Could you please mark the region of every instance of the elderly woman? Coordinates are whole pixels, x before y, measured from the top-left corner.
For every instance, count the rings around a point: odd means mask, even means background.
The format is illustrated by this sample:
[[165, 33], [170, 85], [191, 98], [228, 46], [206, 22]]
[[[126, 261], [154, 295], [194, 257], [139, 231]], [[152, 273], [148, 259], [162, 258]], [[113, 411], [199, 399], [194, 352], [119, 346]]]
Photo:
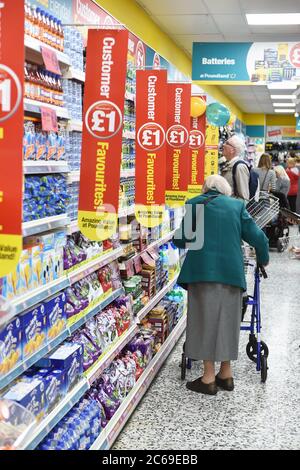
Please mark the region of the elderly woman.
[[[215, 175], [207, 178], [203, 190], [203, 195], [194, 198], [187, 202], [185, 215], [180, 228], [175, 232], [174, 243], [181, 248], [188, 248], [188, 252], [180, 274], [178, 282], [188, 290], [188, 312], [186, 346], [186, 355], [192, 360], [204, 360], [204, 376], [187, 383], [187, 388], [195, 392], [213, 395], [217, 394], [217, 387], [230, 391], [234, 390], [234, 385], [230, 361], [238, 359], [238, 352], [242, 304], [242, 294], [246, 287], [243, 262], [242, 239], [256, 249], [258, 263], [266, 265], [269, 259], [268, 240], [263, 231], [259, 229], [246, 210], [244, 202], [230, 197], [231, 189], [227, 181], [221, 176]], [[215, 362], [221, 362], [220, 372], [215, 377]], [[201, 247], [201, 232], [204, 237]], [[201, 220], [201, 210], [204, 214]]]

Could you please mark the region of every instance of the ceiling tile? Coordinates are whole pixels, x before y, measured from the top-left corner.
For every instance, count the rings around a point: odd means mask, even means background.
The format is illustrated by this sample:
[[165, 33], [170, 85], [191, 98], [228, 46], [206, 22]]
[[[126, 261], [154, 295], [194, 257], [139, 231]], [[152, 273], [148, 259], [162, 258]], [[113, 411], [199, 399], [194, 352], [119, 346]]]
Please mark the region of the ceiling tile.
[[192, 34], [196, 34], [211, 33], [218, 34], [219, 32], [216, 27], [211, 16], [205, 15], [167, 15], [165, 16], [156, 16], [155, 21], [160, 24], [164, 30], [168, 31], [170, 35], [176, 35], [181, 34], [185, 35]]
[[240, 8], [239, 0], [204, 0], [210, 13], [215, 14], [224, 14], [229, 15], [236, 14], [240, 13], [241, 9]]
[[234, 30], [234, 33], [246, 33], [244, 34], [250, 33], [250, 29], [242, 15], [222, 15], [216, 14], [218, 15], [214, 15], [214, 19], [217, 25], [221, 32], [226, 33], [231, 33], [231, 35]]
[[200, 0], [190, 0], [186, 1], [178, 0], [137, 0], [137, 4], [138, 3], [154, 16], [159, 15], [169, 15], [170, 13], [175, 11], [178, 14], [204, 14], [208, 12], [206, 5]]
[[283, 35], [290, 35], [293, 33], [300, 33], [300, 26], [298, 25], [293, 25], [271, 26], [264, 26], [258, 25], [260, 26], [249, 26], [250, 31], [254, 34], [272, 34], [277, 38], [276, 42], [281, 42], [279, 41], [284, 40]]
[[223, 36], [220, 34], [202, 34], [200, 35], [171, 35], [172, 39], [182, 46], [192, 52], [193, 42], [223, 42]]
[[300, 4], [299, 0], [250, 0], [240, 0], [240, 3], [245, 13], [293, 13], [300, 12]]
[[232, 30], [227, 32], [222, 31], [226, 42], [254, 42], [253, 37], [250, 33], [249, 31], [249, 34], [238, 34], [232, 33]]

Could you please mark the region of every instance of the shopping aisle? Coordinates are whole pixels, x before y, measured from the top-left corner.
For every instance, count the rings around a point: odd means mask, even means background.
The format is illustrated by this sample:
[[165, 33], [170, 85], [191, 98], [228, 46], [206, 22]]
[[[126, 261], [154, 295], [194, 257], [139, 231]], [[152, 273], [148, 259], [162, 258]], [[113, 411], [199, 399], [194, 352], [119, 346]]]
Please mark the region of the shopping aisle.
[[[240, 358], [234, 367], [236, 388], [233, 393], [220, 391], [215, 398], [189, 392], [181, 381], [179, 363], [184, 339], [182, 338], [125, 429], [115, 444], [114, 449], [185, 450], [232, 449], [300, 449], [300, 397], [299, 393], [300, 385], [299, 371], [300, 367], [300, 292], [299, 288], [300, 270], [300, 261], [289, 259], [288, 254], [272, 253], [268, 270], [269, 278], [262, 284], [263, 320], [263, 338], [270, 348], [269, 365], [269, 376], [266, 384], [262, 385], [254, 364], [249, 361], [245, 349], [248, 339], [247, 333], [241, 333]], [[193, 380], [200, 375], [200, 363], [196, 363], [191, 373], [187, 375], [188, 380]]]

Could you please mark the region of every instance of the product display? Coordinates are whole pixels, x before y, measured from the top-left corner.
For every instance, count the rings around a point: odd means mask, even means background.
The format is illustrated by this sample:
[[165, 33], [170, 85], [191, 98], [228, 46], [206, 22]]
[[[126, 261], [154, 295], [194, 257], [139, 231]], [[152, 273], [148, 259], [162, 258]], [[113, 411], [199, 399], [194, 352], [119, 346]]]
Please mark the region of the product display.
[[69, 112], [71, 118], [75, 120], [82, 121], [82, 86], [81, 84], [71, 80], [63, 80], [63, 85], [64, 100], [67, 108]]
[[66, 127], [63, 123], [59, 123], [59, 129], [58, 133], [52, 132], [46, 132], [42, 130], [41, 122], [37, 120], [34, 121], [27, 118], [24, 123], [24, 131], [23, 152], [24, 160], [45, 161], [62, 161], [67, 159], [66, 150], [66, 137], [67, 139]]
[[25, 79], [25, 83], [24, 94], [25, 98], [31, 99], [43, 103], [51, 104], [56, 106], [63, 107], [64, 105], [64, 92], [61, 79], [61, 76], [48, 71], [45, 69], [34, 64], [26, 62], [24, 67]]
[[60, 51], [64, 51], [64, 32], [62, 26], [62, 22], [54, 16], [50, 15], [42, 9], [31, 5], [30, 2], [25, 1], [25, 34], [26, 34], [41, 41], [47, 45], [52, 47]]

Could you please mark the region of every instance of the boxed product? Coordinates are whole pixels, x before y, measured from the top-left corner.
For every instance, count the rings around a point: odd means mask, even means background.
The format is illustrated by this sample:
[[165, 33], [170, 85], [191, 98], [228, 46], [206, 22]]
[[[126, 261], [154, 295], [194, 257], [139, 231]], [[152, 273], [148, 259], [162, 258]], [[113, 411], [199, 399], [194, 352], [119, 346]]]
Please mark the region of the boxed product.
[[47, 335], [46, 332], [46, 314], [44, 305], [40, 305], [32, 309], [31, 309], [26, 312], [21, 316], [22, 334], [22, 343], [23, 359], [24, 359], [30, 356], [40, 349], [46, 342]]
[[21, 323], [19, 318], [15, 318], [6, 325], [0, 329], [0, 377], [5, 375], [13, 369], [22, 359], [22, 342], [21, 327]]
[[48, 300], [44, 303], [46, 318], [46, 326], [47, 338], [49, 342], [58, 336], [66, 326], [67, 317], [65, 308], [66, 300], [66, 294], [63, 292], [54, 296]]
[[64, 371], [65, 375], [65, 380], [64, 389], [66, 393], [75, 385], [81, 376], [83, 372], [83, 346], [79, 344], [66, 343], [61, 346], [53, 353], [40, 360], [37, 364], [37, 366], [42, 367], [50, 367], [54, 369]]
[[48, 368], [40, 369], [33, 367], [25, 372], [25, 374], [22, 378], [22, 381], [30, 383], [35, 379], [42, 380], [44, 387], [44, 412], [49, 413], [62, 397], [64, 393], [64, 374], [60, 371], [56, 371]]
[[31, 288], [32, 284], [32, 259], [31, 250], [29, 249], [24, 249], [21, 254], [19, 262], [19, 290], [18, 295], [21, 295], [27, 292]]
[[31, 380], [25, 379], [21, 380], [14, 385], [12, 387], [2, 398], [6, 400], [11, 400], [16, 402], [28, 410], [35, 415], [38, 419], [42, 418], [45, 412], [45, 403], [44, 388], [44, 384], [42, 380], [38, 378], [34, 378]]
[[19, 296], [20, 292], [20, 281], [19, 268], [19, 264], [16, 269], [5, 277], [3, 278], [2, 283], [1, 295], [6, 299], [9, 300], [13, 299], [18, 296]]

